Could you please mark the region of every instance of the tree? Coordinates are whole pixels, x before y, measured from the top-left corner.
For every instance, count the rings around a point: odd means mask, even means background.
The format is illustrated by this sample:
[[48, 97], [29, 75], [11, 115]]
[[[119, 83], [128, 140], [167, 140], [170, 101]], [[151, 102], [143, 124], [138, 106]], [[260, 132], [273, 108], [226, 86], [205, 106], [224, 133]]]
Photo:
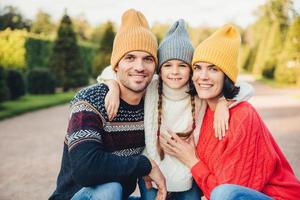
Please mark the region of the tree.
[[254, 36], [256, 43], [253, 49], [257, 48], [257, 52], [253, 68], [253, 72], [257, 74], [262, 74], [272, 79], [274, 71], [277, 66], [277, 59], [276, 59], [279, 55], [283, 45], [282, 43], [285, 37], [288, 24], [289, 14], [291, 10], [292, 4], [292, 0], [269, 0], [266, 4], [260, 7], [259, 12], [259, 18], [253, 27]]
[[277, 66], [278, 62], [278, 57], [279, 57], [282, 50], [283, 42], [283, 35], [281, 31], [280, 23], [279, 21], [275, 21], [272, 25], [270, 32], [268, 36], [268, 40], [265, 54], [264, 63], [262, 71], [262, 75], [267, 78], [273, 79], [274, 77], [274, 72]]
[[169, 24], [155, 23], [152, 27], [151, 31], [155, 34], [156, 37], [159, 45], [160, 41], [161, 42], [168, 30], [169, 30], [170, 26]]
[[24, 28], [28, 30], [30, 29], [30, 21], [23, 18], [23, 17], [16, 7], [11, 6], [7, 6], [2, 10], [0, 10], [0, 30], [4, 30], [7, 28], [9, 28], [13, 30], [16, 29], [24, 29]]
[[88, 22], [84, 17], [83, 15], [80, 15], [73, 19], [74, 27], [74, 29], [77, 34], [78, 35], [80, 40], [82, 40], [86, 41], [91, 39], [93, 30], [91, 26]]
[[280, 82], [283, 82], [295, 84], [295, 83], [300, 84], [300, 16], [296, 16], [293, 20], [288, 30], [287, 36], [284, 45], [282, 53], [280, 57], [279, 64], [279, 65], [275, 72], [275, 79]]
[[31, 32], [39, 34], [43, 34], [48, 35], [54, 32], [55, 30], [55, 25], [51, 20], [51, 19], [50, 15], [40, 10], [39, 10], [34, 21], [33, 22], [31, 28]]
[[104, 24], [101, 24], [95, 27], [93, 30], [91, 37], [91, 41], [94, 43], [100, 44], [101, 40], [105, 30], [106, 26], [107, 23], [102, 23]]
[[88, 81], [88, 76], [83, 65], [83, 63], [77, 43], [76, 35], [73, 29], [72, 22], [69, 16], [65, 14], [62, 19], [59, 27], [56, 40], [55, 40], [51, 56], [50, 57], [48, 65], [54, 74], [57, 82], [57, 86], [63, 87], [63, 90], [66, 91], [70, 89], [86, 85]]
[[255, 58], [255, 60], [253, 68], [253, 73], [257, 74], [261, 74], [264, 64], [266, 48], [268, 42], [269, 28], [267, 25], [266, 27], [261, 29], [261, 32], [262, 36], [258, 43], [258, 49]]
[[110, 61], [113, 44], [114, 39], [115, 35], [113, 24], [111, 21], [107, 22], [104, 30], [105, 30], [101, 39], [100, 43], [100, 47], [96, 56], [95, 57], [93, 69], [93, 76], [96, 77], [100, 74], [103, 69], [110, 64]]

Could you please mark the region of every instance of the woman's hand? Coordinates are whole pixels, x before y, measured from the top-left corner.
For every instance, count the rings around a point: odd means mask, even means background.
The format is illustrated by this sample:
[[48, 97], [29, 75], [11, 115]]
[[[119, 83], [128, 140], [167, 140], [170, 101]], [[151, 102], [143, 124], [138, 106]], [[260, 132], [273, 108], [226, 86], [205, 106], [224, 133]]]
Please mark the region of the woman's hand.
[[223, 100], [219, 100], [214, 113], [214, 120], [213, 125], [215, 132], [215, 137], [219, 138], [220, 141], [224, 136], [225, 138], [225, 134], [228, 129], [229, 119], [229, 107], [228, 109], [229, 104], [226, 99], [221, 99]]
[[117, 82], [113, 80], [108, 80], [110, 81], [105, 81], [105, 83], [109, 88], [109, 90], [105, 98], [105, 107], [108, 115], [109, 121], [112, 121], [113, 119], [117, 114], [119, 108], [120, 100], [120, 90]]
[[164, 135], [161, 134], [160, 137], [161, 146], [166, 153], [175, 157], [186, 165], [190, 168], [192, 168], [198, 161], [199, 163], [199, 158], [197, 157], [196, 152], [194, 138], [193, 133], [188, 140], [184, 140], [171, 131], [167, 131], [170, 133], [171, 137]]

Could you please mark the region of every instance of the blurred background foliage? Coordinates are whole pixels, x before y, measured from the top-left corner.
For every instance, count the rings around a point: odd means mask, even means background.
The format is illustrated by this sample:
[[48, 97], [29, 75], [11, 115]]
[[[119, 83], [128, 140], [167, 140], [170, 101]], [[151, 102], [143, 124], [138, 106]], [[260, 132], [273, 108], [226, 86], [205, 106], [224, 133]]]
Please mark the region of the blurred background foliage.
[[[19, 87], [25, 88], [23, 94], [29, 93], [52, 93], [56, 91], [66, 91], [76, 89], [95, 81], [95, 79], [105, 67], [109, 65], [113, 41], [117, 27], [113, 22], [109, 21], [92, 27], [83, 15], [70, 18], [65, 10], [61, 21], [53, 21], [49, 14], [41, 10], [37, 12], [36, 17], [32, 20], [25, 19], [17, 7], [8, 6], [0, 9], [0, 92], [1, 96], [0, 101], [20, 98], [11, 95], [8, 77], [12, 70], [21, 75], [23, 81], [18, 81]], [[239, 68], [243, 71], [267, 78], [280, 83], [300, 86], [300, 15], [295, 11], [293, 0], [269, 0], [255, 11], [256, 21], [245, 28], [240, 28], [242, 35], [242, 45], [239, 60]], [[192, 27], [187, 24], [192, 43], [195, 47], [218, 27]], [[152, 30], [160, 42], [171, 25], [157, 22], [152, 25]], [[54, 79], [56, 90], [42, 86], [46, 92], [34, 89], [28, 89], [34, 85], [43, 81], [35, 80], [40, 76], [50, 81]], [[35, 70], [41, 68], [45, 71]]]

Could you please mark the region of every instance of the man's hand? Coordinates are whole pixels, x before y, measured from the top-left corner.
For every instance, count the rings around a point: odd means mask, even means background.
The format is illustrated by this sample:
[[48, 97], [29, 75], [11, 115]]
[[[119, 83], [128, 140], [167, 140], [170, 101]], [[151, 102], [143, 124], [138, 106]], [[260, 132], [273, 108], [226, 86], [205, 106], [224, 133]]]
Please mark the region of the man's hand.
[[[166, 188], [165, 178], [157, 165], [152, 159], [151, 161], [152, 169], [148, 176], [157, 186], [158, 191], [157, 192], [156, 200], [165, 200], [166, 198], [167, 191]], [[147, 190], [148, 189], [152, 187], [150, 180], [146, 178], [146, 181], [145, 178], [144, 178]], [[150, 184], [148, 183], [150, 182]]]

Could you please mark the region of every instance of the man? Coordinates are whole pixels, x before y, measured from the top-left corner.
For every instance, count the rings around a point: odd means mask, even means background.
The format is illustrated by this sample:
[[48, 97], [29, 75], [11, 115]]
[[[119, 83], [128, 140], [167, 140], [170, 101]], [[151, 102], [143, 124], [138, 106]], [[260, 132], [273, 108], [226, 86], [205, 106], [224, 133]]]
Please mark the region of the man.
[[143, 121], [144, 115], [143, 97], [146, 87], [150, 82], [154, 73], [157, 60], [157, 42], [155, 37], [149, 29], [148, 23], [143, 14], [138, 11], [131, 9], [123, 13], [121, 26], [114, 40], [113, 49], [111, 60], [111, 65], [116, 72], [117, 76], [118, 85], [120, 89], [120, 104], [118, 115], [110, 122], [107, 115], [104, 104], [104, 100], [109, 88], [103, 84], [99, 84], [93, 85], [82, 90], [77, 94], [71, 102], [71, 114], [67, 133], [64, 144], [64, 149], [61, 168], [57, 181], [57, 188], [49, 199], [70, 199], [74, 200], [83, 199], [99, 199], [103, 200], [122, 199], [127, 199], [129, 195], [133, 192], [136, 186], [136, 181], [138, 177], [147, 176], [157, 184], [159, 189], [157, 199], [164, 199], [166, 194], [165, 183], [164, 178], [156, 164], [141, 154], [145, 146]]

